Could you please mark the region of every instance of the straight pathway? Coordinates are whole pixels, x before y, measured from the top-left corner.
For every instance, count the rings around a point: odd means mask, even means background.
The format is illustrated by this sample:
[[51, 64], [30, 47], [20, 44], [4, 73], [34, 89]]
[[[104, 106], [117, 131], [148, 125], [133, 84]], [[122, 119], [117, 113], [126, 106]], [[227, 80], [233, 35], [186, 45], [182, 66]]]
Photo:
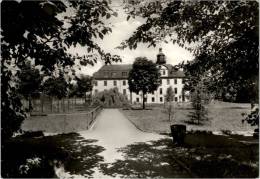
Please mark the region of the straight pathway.
[[116, 149], [131, 144], [138, 142], [144, 142], [152, 140], [158, 140], [164, 136], [152, 133], [143, 132], [138, 129], [117, 109], [104, 109], [99, 115], [94, 125], [89, 131], [85, 131], [79, 132], [84, 138], [89, 139], [98, 139], [97, 145], [103, 146], [106, 150], [103, 152], [105, 160], [105, 162], [112, 162], [120, 156]]
[[[99, 140], [94, 144], [105, 148], [105, 150], [99, 154], [104, 158], [104, 163], [112, 163], [119, 159], [123, 159], [122, 154], [118, 150], [118, 149], [126, 146], [132, 144], [139, 142], [146, 142], [154, 140], [158, 140], [164, 138], [164, 136], [158, 134], [143, 132], [138, 129], [117, 109], [104, 109], [98, 116], [94, 125], [90, 130], [84, 131], [79, 132], [80, 135], [86, 139], [94, 139]], [[94, 178], [106, 178], [110, 177], [100, 172], [98, 168], [95, 168], [95, 172], [93, 175]], [[64, 169], [60, 169], [58, 176], [61, 178], [68, 178], [69, 173], [64, 172]], [[82, 176], [77, 176], [75, 175], [70, 177], [82, 178]]]

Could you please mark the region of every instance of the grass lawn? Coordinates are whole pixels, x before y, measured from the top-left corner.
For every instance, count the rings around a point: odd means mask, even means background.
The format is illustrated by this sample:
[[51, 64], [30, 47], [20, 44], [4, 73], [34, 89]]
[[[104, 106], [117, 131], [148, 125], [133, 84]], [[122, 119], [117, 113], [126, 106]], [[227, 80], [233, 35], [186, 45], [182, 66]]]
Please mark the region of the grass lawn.
[[[176, 123], [181, 124], [187, 124], [187, 130], [199, 130], [220, 131], [224, 130], [237, 131], [253, 131], [254, 128], [247, 124], [242, 124], [241, 121], [242, 118], [241, 113], [246, 112], [247, 114], [250, 110], [250, 104], [246, 103], [243, 104], [222, 102], [218, 101], [215, 101], [205, 107], [208, 109], [208, 121], [203, 125], [196, 125], [188, 124], [184, 121], [189, 121], [188, 115], [192, 110], [191, 105], [187, 103], [177, 105], [176, 103], [174, 108], [175, 114], [174, 118], [171, 122], [172, 125]], [[154, 106], [147, 106], [147, 108], [152, 110], [121, 110], [128, 118], [131, 121], [141, 130], [149, 132], [166, 133], [170, 132], [170, 123], [168, 119], [168, 115], [165, 108], [161, 105]]]
[[[84, 111], [80, 111], [67, 113], [57, 114], [53, 114], [34, 116], [30, 116], [30, 117], [23, 121], [21, 128], [25, 131], [41, 131], [49, 133], [65, 133], [76, 132], [84, 130], [87, 130], [89, 126], [88, 125], [92, 117], [90, 112], [94, 110], [94, 108], [88, 108]], [[92, 114], [96, 116], [97, 113]]]

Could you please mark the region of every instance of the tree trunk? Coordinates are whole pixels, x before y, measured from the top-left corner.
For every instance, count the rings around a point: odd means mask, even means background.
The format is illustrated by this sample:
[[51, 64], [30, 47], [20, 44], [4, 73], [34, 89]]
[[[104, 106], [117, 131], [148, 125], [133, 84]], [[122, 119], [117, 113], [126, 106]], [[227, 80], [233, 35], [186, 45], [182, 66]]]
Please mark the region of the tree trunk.
[[43, 114], [44, 110], [44, 103], [43, 96], [40, 97], [41, 105], [41, 111]]
[[130, 102], [132, 105], [132, 91], [130, 91]]

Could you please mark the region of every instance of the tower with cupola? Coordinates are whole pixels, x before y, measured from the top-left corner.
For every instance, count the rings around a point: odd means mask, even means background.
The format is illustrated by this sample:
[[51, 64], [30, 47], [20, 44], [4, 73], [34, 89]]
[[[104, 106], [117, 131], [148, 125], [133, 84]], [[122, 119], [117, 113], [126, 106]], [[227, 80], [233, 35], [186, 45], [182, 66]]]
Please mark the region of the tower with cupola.
[[162, 48], [159, 48], [159, 53], [157, 55], [157, 59], [156, 64], [161, 65], [166, 64], [166, 57], [164, 53], [162, 52]]

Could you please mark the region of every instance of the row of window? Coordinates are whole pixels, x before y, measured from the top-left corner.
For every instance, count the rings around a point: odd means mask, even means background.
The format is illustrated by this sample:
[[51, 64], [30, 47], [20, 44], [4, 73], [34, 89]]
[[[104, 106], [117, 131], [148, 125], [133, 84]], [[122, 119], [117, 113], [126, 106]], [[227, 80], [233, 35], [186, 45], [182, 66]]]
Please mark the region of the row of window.
[[[155, 97], [152, 97], [151, 100], [153, 102], [155, 102]], [[140, 102], [139, 97], [137, 97], [136, 100], [136, 102]], [[163, 102], [163, 97], [158, 98], [160, 99], [160, 102]], [[175, 101], [177, 102], [178, 101], [178, 97], [175, 97]], [[147, 98], [144, 98], [144, 101], [147, 102]]]
[[[161, 88], [159, 88], [159, 94], [163, 94], [163, 89]], [[174, 88], [174, 93], [177, 94], [178, 93], [178, 89], [176, 88]], [[153, 95], [154, 95], [154, 92], [150, 93]], [[137, 95], [139, 94], [138, 92]]]
[[[113, 82], [114, 86], [117, 86], [117, 82], [115, 79]], [[126, 80], [123, 80], [123, 86], [126, 86]], [[167, 85], [171, 84], [170, 83], [170, 79], [167, 79]], [[107, 86], [107, 82], [108, 81], [104, 80], [104, 86]], [[174, 84], [177, 84], [177, 79], [174, 79]], [[96, 82], [95, 80], [94, 85], [97, 86], [97, 81]], [[162, 81], [161, 79], [161, 83], [162, 85]], [[184, 83], [183, 79], [182, 82], [183, 83]]]
[[[174, 88], [174, 92], [176, 95], [178, 91], [177, 88]], [[159, 93], [162, 94], [163, 94], [162, 88], [158, 89], [160, 90]], [[154, 94], [154, 93], [155, 92], [151, 93]]]
[[[112, 77], [116, 77], [119, 72], [110, 72], [112, 73], [105, 71], [104, 74], [105, 77], [109, 77], [109, 75], [110, 73]], [[127, 72], [121, 72], [121, 74], [124, 78], [125, 77], [127, 76]]]
[[[160, 95], [161, 94], [163, 94], [163, 89], [161, 87], [159, 90]], [[178, 89], [176, 88], [174, 88], [174, 93], [178, 94], [176, 93], [178, 93]], [[151, 93], [154, 95], [154, 92]]]
[[[161, 94], [163, 94], [163, 90], [161, 87], [159, 90], [159, 94], [163, 95]], [[127, 89], [123, 89], [123, 94], [126, 95], [127, 93]], [[174, 93], [177, 94], [178, 90], [177, 88], [174, 88]], [[97, 91], [99, 90], [95, 89], [95, 93], [99, 92]], [[154, 92], [152, 92], [152, 95], [154, 95]], [[137, 94], [139, 94], [138, 92]]]
[[[127, 90], [125, 89], [123, 89], [123, 94], [126, 95], [127, 94]], [[98, 89], [95, 89], [95, 93], [98, 93]]]
[[[114, 87], [115, 86], [117, 86], [117, 81], [115, 79], [113, 82]], [[107, 86], [107, 81], [105, 80], [104, 82], [104, 86]], [[126, 86], [126, 81], [124, 80], [123, 82], [123, 86]], [[97, 86], [97, 81], [96, 82], [95, 80], [94, 85]]]
[[[167, 79], [167, 85], [171, 84], [170, 83], [170, 79]], [[174, 84], [177, 84], [178, 80], [177, 82], [177, 79], [174, 79]], [[184, 84], [184, 80], [182, 80], [182, 84]], [[161, 79], [161, 83], [162, 85], [162, 81]]]

